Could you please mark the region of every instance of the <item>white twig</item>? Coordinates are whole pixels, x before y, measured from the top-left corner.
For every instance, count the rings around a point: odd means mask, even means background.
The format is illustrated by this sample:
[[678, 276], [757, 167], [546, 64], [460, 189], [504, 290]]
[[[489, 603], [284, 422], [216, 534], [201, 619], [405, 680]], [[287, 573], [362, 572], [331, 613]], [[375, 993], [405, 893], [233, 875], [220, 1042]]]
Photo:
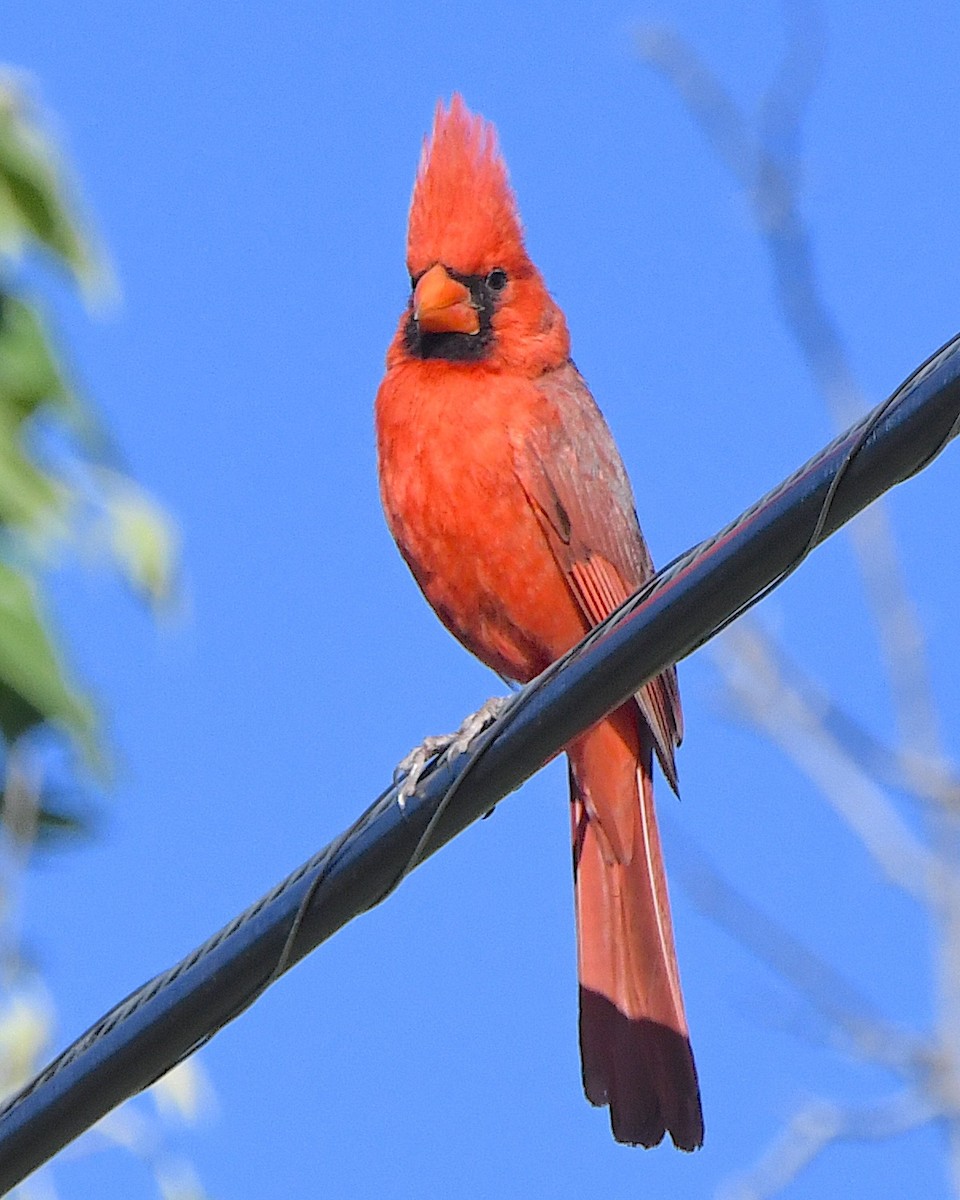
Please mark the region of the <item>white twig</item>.
[[[960, 872], [960, 788], [957, 773], [945, 759], [926, 658], [924, 633], [908, 591], [885, 506], [875, 502], [851, 527], [852, 539], [889, 684], [898, 730], [898, 748], [890, 752], [859, 731], [808, 685], [787, 678], [772, 644], [755, 630], [737, 629], [720, 646], [720, 660], [732, 692], [746, 713], [816, 785], [859, 838], [888, 879], [923, 903], [934, 920], [937, 1002], [935, 1030], [924, 1052], [914, 1057], [913, 1089], [875, 1109], [856, 1112], [822, 1102], [800, 1112], [755, 1171], [728, 1194], [742, 1200], [761, 1200], [781, 1190], [828, 1145], [844, 1137], [887, 1137], [937, 1116], [946, 1120], [953, 1186], [960, 1198]], [[811, 235], [800, 208], [800, 138], [802, 117], [821, 63], [823, 40], [815, 4], [788, 0], [786, 7], [791, 28], [783, 64], [764, 101], [755, 129], [747, 122], [728, 90], [688, 44], [670, 29], [646, 28], [640, 35], [641, 55], [668, 79], [749, 198], [758, 233], [768, 251], [783, 317], [838, 425], [847, 426], [867, 405], [824, 297], [815, 264]], [[883, 785], [906, 788], [925, 802], [927, 843], [905, 823]]]
[[[715, 150], [741, 184], [750, 202], [759, 233], [769, 253], [782, 313], [839, 428], [846, 427], [867, 408], [866, 399], [856, 382], [837, 327], [823, 298], [813, 257], [811, 234], [799, 206], [799, 160], [800, 122], [821, 62], [822, 36], [813, 6], [788, 6], [794, 27], [782, 68], [766, 96], [759, 130], [752, 131], [726, 88], [690, 46], [669, 28], [646, 27], [639, 36], [641, 56], [673, 85]], [[889, 679], [903, 746], [915, 757], [938, 762], [942, 756], [938, 718], [925, 658], [923, 630], [905, 583], [886, 509], [877, 501], [850, 528]]]
[[680, 829], [673, 829], [671, 837], [674, 847], [670, 874], [681, 882], [695, 904], [804, 998], [851, 1053], [896, 1072], [906, 1084], [922, 1087], [932, 1053], [926, 1041], [886, 1021], [862, 995], [826, 961], [809, 949], [774, 918], [761, 910], [721, 875], [710, 861]]
[[820, 710], [801, 689], [786, 680], [772, 642], [756, 627], [741, 623], [721, 638], [716, 655], [732, 698], [752, 722], [756, 724], [815, 785], [861, 841], [889, 881], [924, 903], [935, 903], [942, 895], [948, 869], [912, 832], [882, 788], [878, 787], [823, 724]]
[[792, 1183], [811, 1162], [833, 1144], [842, 1141], [882, 1140], [900, 1135], [928, 1122], [936, 1116], [926, 1101], [912, 1092], [906, 1090], [870, 1107], [852, 1108], [825, 1101], [812, 1102], [797, 1112], [764, 1153], [752, 1171], [733, 1181], [718, 1194], [720, 1200], [768, 1200]]

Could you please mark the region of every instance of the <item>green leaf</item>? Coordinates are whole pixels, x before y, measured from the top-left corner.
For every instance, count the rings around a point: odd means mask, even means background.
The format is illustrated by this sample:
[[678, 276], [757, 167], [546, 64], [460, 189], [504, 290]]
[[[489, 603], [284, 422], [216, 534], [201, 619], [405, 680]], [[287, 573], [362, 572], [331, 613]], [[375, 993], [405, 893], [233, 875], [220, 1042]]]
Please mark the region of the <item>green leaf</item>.
[[0, 817], [5, 835], [28, 847], [51, 848], [90, 834], [93, 824], [93, 807], [76, 787], [51, 784], [45, 777], [44, 755], [36, 753], [37, 743], [33, 738], [16, 742], [4, 757], [5, 783], [0, 798]]
[[[30, 831], [30, 841], [40, 849], [52, 849], [89, 837], [93, 828], [93, 816], [91, 807], [81, 799], [66, 795], [56, 789], [44, 788], [39, 799], [39, 805], [35, 815], [35, 824]], [[0, 821], [5, 818], [6, 796], [0, 794]]]
[[58, 848], [67, 843], [73, 843], [90, 837], [93, 827], [89, 812], [81, 805], [75, 806], [57, 804], [49, 806], [42, 802], [38, 815], [38, 823], [36, 838], [37, 845], [43, 849]]
[[43, 713], [31, 703], [19, 692], [0, 679], [0, 731], [7, 742], [11, 744], [23, 735], [43, 724], [45, 719]]
[[100, 468], [97, 475], [103, 489], [108, 542], [115, 562], [133, 588], [148, 599], [155, 609], [169, 604], [174, 594], [177, 558], [177, 537], [173, 524], [157, 503], [127, 477], [106, 468]]
[[96, 741], [96, 723], [91, 704], [69, 682], [59, 656], [50, 639], [39, 610], [35, 587], [30, 579], [0, 561], [0, 684], [0, 727], [10, 739], [23, 730], [25, 721], [30, 721], [30, 714], [63, 727], [93, 762], [100, 757]]
[[70, 498], [66, 487], [52, 475], [44, 471], [26, 456], [23, 448], [21, 423], [9, 407], [4, 405], [0, 396], [0, 523], [17, 526], [29, 526], [34, 533], [51, 534], [62, 519]]
[[62, 532], [63, 516], [68, 505], [69, 491], [59, 479], [42, 468], [29, 454], [25, 422], [43, 406], [52, 405], [76, 433], [92, 424], [79, 400], [73, 394], [56, 359], [41, 318], [32, 306], [0, 290], [0, 522], [17, 526], [29, 526], [31, 533]]
[[47, 333], [36, 310], [13, 296], [0, 292], [0, 403], [22, 419], [30, 415], [43, 403], [52, 403], [72, 408], [77, 403], [54, 356]]
[[59, 163], [53, 146], [43, 134], [36, 116], [24, 94], [8, 79], [0, 81], [0, 241], [7, 243], [8, 252], [19, 253], [28, 240], [36, 240], [72, 271], [76, 278], [85, 285], [94, 284], [98, 273], [91, 248], [68, 202]]

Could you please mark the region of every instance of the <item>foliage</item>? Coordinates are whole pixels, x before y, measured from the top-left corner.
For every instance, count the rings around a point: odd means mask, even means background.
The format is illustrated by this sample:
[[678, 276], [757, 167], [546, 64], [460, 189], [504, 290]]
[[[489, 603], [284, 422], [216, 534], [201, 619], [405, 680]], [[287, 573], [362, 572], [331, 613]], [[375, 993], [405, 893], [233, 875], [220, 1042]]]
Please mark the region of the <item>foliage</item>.
[[[10, 75], [0, 77], [0, 755], [4, 764], [23, 754], [43, 729], [81, 752], [87, 765], [102, 765], [105, 757], [93, 703], [66, 667], [43, 595], [44, 570], [55, 556], [70, 548], [102, 548], [134, 589], [156, 607], [169, 600], [174, 572], [175, 540], [170, 523], [156, 504], [112, 460], [109, 440], [91, 409], [78, 397], [57, 352], [40, 302], [28, 292], [24, 279], [40, 257], [88, 296], [106, 287], [108, 275], [71, 198], [58, 157], [22, 87]], [[52, 843], [85, 828], [84, 810], [44, 793], [42, 779], [37, 820], [45, 842]]]
[[[57, 156], [21, 83], [0, 73], [0, 961], [4, 968], [0, 993], [0, 1095], [14, 1091], [32, 1076], [49, 1049], [54, 1020], [53, 1005], [39, 972], [18, 946], [18, 895], [23, 871], [34, 849], [60, 844], [90, 831], [89, 809], [77, 780], [92, 769], [101, 771], [107, 757], [92, 698], [67, 668], [43, 591], [49, 567], [68, 551], [107, 560], [141, 598], [158, 610], [171, 600], [175, 575], [176, 539], [170, 520], [118, 463], [105, 430], [73, 386], [54, 343], [43, 306], [28, 284], [46, 266], [87, 297], [107, 289], [108, 273], [80, 217]], [[191, 1059], [161, 1081], [145, 1096], [112, 1113], [82, 1146], [119, 1145], [148, 1164], [162, 1197], [201, 1200], [204, 1193], [189, 1163], [170, 1153], [164, 1131], [170, 1123], [193, 1123], [208, 1104], [210, 1090], [200, 1067]], [[67, 781], [49, 770], [51, 744], [67, 754]], [[53, 1196], [52, 1183], [44, 1176], [40, 1192]], [[29, 1181], [17, 1195], [34, 1194]]]

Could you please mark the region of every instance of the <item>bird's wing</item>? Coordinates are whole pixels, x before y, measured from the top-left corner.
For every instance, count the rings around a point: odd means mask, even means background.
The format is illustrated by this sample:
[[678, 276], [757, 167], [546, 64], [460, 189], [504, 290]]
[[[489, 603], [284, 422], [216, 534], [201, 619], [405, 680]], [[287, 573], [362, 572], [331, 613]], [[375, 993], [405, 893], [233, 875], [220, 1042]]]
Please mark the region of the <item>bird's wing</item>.
[[[653, 563], [639, 527], [628, 477], [610, 432], [583, 379], [571, 362], [544, 377], [538, 386], [543, 398], [542, 421], [527, 429], [514, 448], [516, 471], [553, 552], [590, 626], [601, 622], [653, 574]], [[682, 737], [682, 717], [676, 672], [673, 666], [645, 685], [637, 694], [637, 702], [653, 734], [658, 758], [671, 787], [678, 790], [674, 751]]]

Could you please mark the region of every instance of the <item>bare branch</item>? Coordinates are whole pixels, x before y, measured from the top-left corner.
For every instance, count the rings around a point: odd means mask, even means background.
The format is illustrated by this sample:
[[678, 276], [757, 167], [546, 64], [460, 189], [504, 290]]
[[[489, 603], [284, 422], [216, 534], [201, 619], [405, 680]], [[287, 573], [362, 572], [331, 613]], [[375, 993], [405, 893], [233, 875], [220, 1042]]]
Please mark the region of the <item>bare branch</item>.
[[744, 188], [753, 189], [756, 176], [756, 149], [743, 117], [728, 91], [687, 42], [668, 26], [646, 25], [639, 30], [637, 37], [641, 57], [651, 66], [659, 70], [675, 88], [716, 152]]
[[[852, 539], [889, 684], [898, 730], [897, 749], [884, 747], [802, 677], [788, 671], [771, 641], [754, 629], [740, 627], [724, 639], [718, 654], [730, 694], [749, 719], [771, 738], [815, 785], [862, 842], [887, 879], [923, 903], [934, 922], [937, 999], [936, 1027], [928, 1042], [898, 1034], [886, 1051], [887, 1027], [833, 971], [751, 907], [708, 869], [699, 890], [713, 913], [814, 1003], [862, 1056], [897, 1069], [911, 1089], [871, 1109], [853, 1110], [822, 1102], [800, 1111], [755, 1169], [726, 1194], [739, 1200], [761, 1200], [778, 1192], [829, 1145], [841, 1139], [887, 1137], [935, 1118], [945, 1119], [954, 1189], [960, 1197], [960, 873], [960, 777], [944, 755], [921, 625], [908, 591], [886, 508], [876, 503], [852, 525]], [[819, 282], [810, 231], [800, 207], [802, 119], [822, 62], [823, 39], [816, 5], [787, 0], [788, 49], [754, 124], [745, 117], [729, 91], [689, 45], [672, 30], [648, 28], [640, 34], [640, 54], [672, 84], [712, 146], [747, 195], [759, 235], [768, 252], [782, 314], [837, 425], [846, 425], [866, 404]], [[887, 789], [902, 790], [925, 802], [926, 842], [903, 821]]]
[[[759, 129], [753, 132], [727, 89], [690, 46], [674, 30], [646, 26], [639, 35], [640, 55], [672, 84], [717, 153], [747, 193], [760, 236], [769, 253], [782, 313], [838, 426], [849, 424], [867, 405], [853, 374], [837, 327], [822, 295], [814, 262], [810, 232], [799, 206], [799, 160], [800, 122], [822, 59], [822, 37], [813, 6], [789, 5], [793, 25], [784, 62], [764, 101]], [[891, 686], [901, 741], [913, 758], [942, 759], [938, 720], [926, 663], [922, 628], [906, 588], [886, 510], [876, 503], [852, 525], [853, 542]]]
[[675, 828], [672, 833], [671, 875], [681, 883], [697, 907], [797, 991], [811, 1005], [817, 1016], [829, 1023], [833, 1032], [841, 1035], [847, 1051], [898, 1073], [907, 1082], [922, 1085], [931, 1052], [923, 1040], [887, 1022], [864, 996], [833, 967], [803, 944], [781, 924], [760, 909], [722, 876], [692, 840]]
[[811, 780], [864, 845], [889, 881], [924, 903], [940, 903], [949, 869], [910, 830], [885, 792], [872, 781], [825, 726], [822, 717], [824, 707], [786, 677], [773, 643], [756, 627], [741, 622], [720, 640], [716, 657], [733, 701], [752, 722], [778, 745], [795, 766]]
[[763, 1155], [752, 1171], [735, 1181], [720, 1193], [721, 1200], [768, 1200], [793, 1182], [811, 1162], [833, 1144], [843, 1141], [881, 1140], [900, 1135], [927, 1123], [938, 1115], [923, 1098], [910, 1091], [905, 1091], [871, 1106], [860, 1108], [851, 1108], [825, 1101], [815, 1101], [798, 1111]]
[[893, 748], [882, 742], [824, 694], [820, 714], [824, 727], [846, 750], [863, 771], [882, 787], [907, 794], [923, 804], [960, 812], [960, 776], [948, 761], [935, 761]]

